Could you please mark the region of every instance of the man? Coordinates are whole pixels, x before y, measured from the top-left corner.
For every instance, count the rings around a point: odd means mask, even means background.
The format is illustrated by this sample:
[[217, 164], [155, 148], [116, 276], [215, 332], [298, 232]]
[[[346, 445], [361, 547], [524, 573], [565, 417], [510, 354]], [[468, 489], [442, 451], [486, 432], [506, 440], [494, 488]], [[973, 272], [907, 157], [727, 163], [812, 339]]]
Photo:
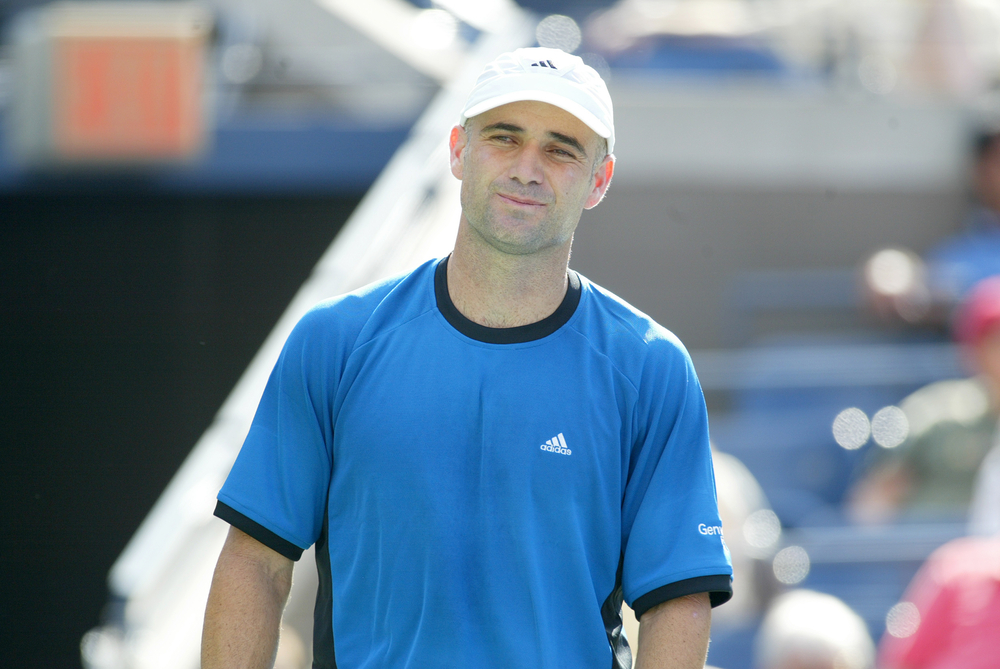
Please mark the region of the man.
[[[998, 417], [1000, 413], [1000, 277], [990, 277], [974, 285], [956, 313], [952, 331], [973, 377], [934, 382], [907, 396], [900, 404], [909, 425], [908, 437], [899, 447], [875, 450], [869, 468], [848, 495], [848, 511], [854, 520], [871, 525], [901, 518], [911, 520], [960, 520], [969, 513], [977, 474], [996, 438]], [[972, 523], [978, 532], [991, 515], [987, 508], [973, 513]]]
[[[980, 372], [979, 386], [984, 397], [978, 409], [973, 402], [964, 425], [951, 427], [951, 433], [960, 436], [966, 430], [964, 442], [976, 444], [974, 450], [966, 447], [964, 455], [970, 453], [976, 457], [968, 458], [974, 466], [981, 459], [970, 512], [970, 531], [981, 536], [965, 537], [951, 541], [935, 550], [913, 578], [903, 597], [903, 602], [891, 612], [879, 648], [879, 666], [891, 669], [931, 669], [945, 667], [984, 669], [1000, 666], [1000, 646], [996, 632], [1000, 622], [1000, 491], [1000, 449], [997, 443], [997, 419], [1000, 395], [1000, 277], [994, 276], [978, 283], [971, 290], [956, 319], [956, 336], [967, 348], [968, 355]], [[973, 487], [972, 476], [962, 480], [966, 497]], [[980, 453], [991, 448], [984, 460]]]
[[955, 539], [936, 549], [916, 573], [903, 595], [903, 600], [889, 612], [885, 632], [879, 644], [877, 666], [886, 669], [994, 669], [1000, 665], [1000, 639], [996, 632], [1000, 623], [1000, 537], [975, 536]]
[[872, 669], [875, 665], [875, 647], [864, 620], [844, 602], [835, 596], [806, 589], [795, 589], [776, 597], [763, 619], [754, 640], [755, 667], [762, 669]]
[[921, 323], [937, 326], [946, 324], [958, 306], [966, 300], [972, 287], [988, 277], [1000, 275], [1000, 130], [994, 126], [977, 132], [971, 144], [972, 161], [970, 166], [972, 205], [966, 215], [959, 231], [939, 241], [921, 257], [905, 249], [881, 249], [865, 261], [865, 297], [877, 315], [897, 322], [901, 320], [911, 325]]
[[929, 287], [933, 299], [953, 306], [965, 300], [971, 288], [985, 278], [1000, 274], [1000, 132], [995, 128], [990, 128], [979, 133], [975, 138], [972, 177], [976, 203], [967, 216], [962, 229], [959, 233], [944, 240], [927, 252], [926, 259]]
[[287, 340], [239, 457], [221, 493], [216, 513], [233, 525], [217, 567], [206, 613], [202, 667], [266, 667], [272, 661], [294, 558], [315, 542], [320, 580], [315, 619], [315, 667], [629, 667], [632, 656], [620, 628], [623, 596], [641, 617], [637, 667], [701, 668], [707, 649], [711, 606], [731, 597], [731, 570], [718, 516], [703, 396], [684, 348], [669, 332], [568, 268], [572, 237], [583, 209], [598, 205], [613, 176], [614, 127], [610, 96], [600, 76], [578, 58], [557, 50], [535, 48], [502, 55], [482, 73], [450, 138], [451, 169], [462, 182], [460, 226], [453, 253], [411, 272], [321, 304], [304, 317]]

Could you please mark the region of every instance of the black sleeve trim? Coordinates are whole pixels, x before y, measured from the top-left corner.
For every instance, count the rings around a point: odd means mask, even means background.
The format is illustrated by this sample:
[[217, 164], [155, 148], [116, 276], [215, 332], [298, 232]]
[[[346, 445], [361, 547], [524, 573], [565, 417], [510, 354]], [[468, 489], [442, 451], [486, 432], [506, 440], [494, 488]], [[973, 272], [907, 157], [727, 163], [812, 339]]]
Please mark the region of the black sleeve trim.
[[726, 574], [719, 574], [692, 578], [665, 585], [637, 598], [634, 602], [632, 607], [638, 620], [647, 611], [657, 605], [669, 600], [688, 595], [708, 591], [712, 608], [718, 606], [728, 601], [732, 596], [732, 590], [731, 577]]
[[218, 500], [214, 515], [227, 522], [278, 553], [294, 561], [298, 561], [303, 553], [303, 549], [290, 542], [220, 501]]

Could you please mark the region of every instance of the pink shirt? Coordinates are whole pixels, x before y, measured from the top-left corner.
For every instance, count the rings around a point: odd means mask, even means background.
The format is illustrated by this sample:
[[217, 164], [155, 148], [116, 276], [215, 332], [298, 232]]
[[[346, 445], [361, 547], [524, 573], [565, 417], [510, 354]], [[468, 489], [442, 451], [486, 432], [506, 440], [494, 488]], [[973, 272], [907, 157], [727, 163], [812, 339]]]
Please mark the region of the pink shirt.
[[880, 643], [878, 666], [890, 669], [997, 669], [1000, 665], [1000, 538], [967, 537], [951, 541], [935, 551], [917, 573], [904, 596], [904, 600], [913, 603], [919, 612], [920, 620], [915, 632], [901, 638], [886, 632]]

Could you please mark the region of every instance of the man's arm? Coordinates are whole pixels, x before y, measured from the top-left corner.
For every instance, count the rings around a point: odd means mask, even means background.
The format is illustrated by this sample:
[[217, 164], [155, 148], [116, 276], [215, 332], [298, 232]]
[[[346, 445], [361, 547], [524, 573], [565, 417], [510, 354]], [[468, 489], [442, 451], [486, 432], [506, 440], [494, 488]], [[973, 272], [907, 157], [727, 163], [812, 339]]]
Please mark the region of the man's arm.
[[635, 669], [702, 669], [706, 663], [711, 621], [711, 607], [708, 593], [698, 593], [666, 601], [646, 611], [640, 620], [638, 646]]
[[231, 527], [216, 567], [206, 609], [202, 643], [202, 669], [225, 669], [238, 667], [242, 669], [270, 669], [273, 665], [277, 647], [282, 612], [289, 594], [294, 563], [236, 528]]

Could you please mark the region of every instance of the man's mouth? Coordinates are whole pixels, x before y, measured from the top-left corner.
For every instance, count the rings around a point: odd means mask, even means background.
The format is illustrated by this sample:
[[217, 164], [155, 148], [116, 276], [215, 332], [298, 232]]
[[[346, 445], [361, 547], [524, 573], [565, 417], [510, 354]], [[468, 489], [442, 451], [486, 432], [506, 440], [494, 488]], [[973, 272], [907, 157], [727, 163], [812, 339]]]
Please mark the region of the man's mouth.
[[498, 196], [506, 201], [517, 205], [528, 206], [545, 206], [547, 203], [517, 195], [504, 193], [497, 193]]

